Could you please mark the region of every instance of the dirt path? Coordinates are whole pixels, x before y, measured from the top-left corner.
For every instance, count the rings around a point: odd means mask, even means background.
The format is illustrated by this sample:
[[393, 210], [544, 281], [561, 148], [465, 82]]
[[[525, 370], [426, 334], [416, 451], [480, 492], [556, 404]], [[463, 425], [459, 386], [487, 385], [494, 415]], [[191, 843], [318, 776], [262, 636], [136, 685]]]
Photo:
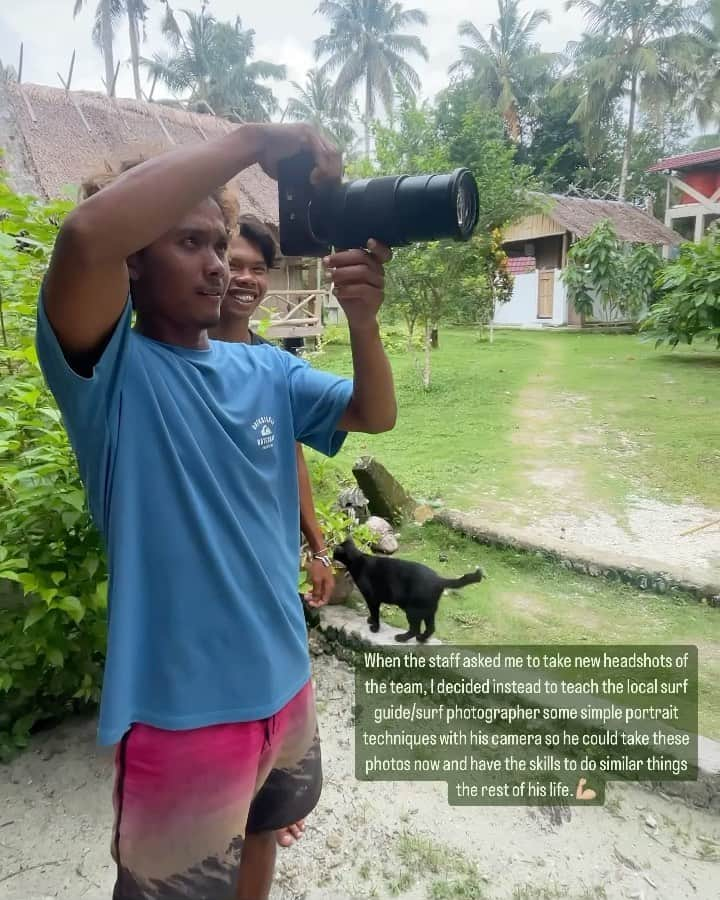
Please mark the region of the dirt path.
[[[352, 716], [353, 676], [346, 665], [322, 655], [314, 660], [326, 779], [321, 804], [309, 820], [306, 836], [298, 847], [281, 852], [272, 900], [384, 900], [394, 896], [406, 900], [551, 900], [562, 897], [577, 900], [634, 898], [638, 900], [714, 900], [720, 880], [720, 818], [635, 787], [611, 786], [605, 808], [573, 810], [571, 820], [556, 824], [535, 811], [521, 808], [450, 808], [444, 784], [362, 783], [354, 779]], [[113, 876], [109, 854], [112, 763], [110, 755], [95, 750], [93, 721], [72, 721], [35, 739], [30, 749], [2, 773], [0, 804], [0, 900], [109, 900]]]
[[[522, 537], [534, 543], [542, 543], [547, 537], [625, 555], [632, 560], [653, 561], [659, 571], [665, 566], [693, 569], [698, 579], [720, 583], [720, 511], [695, 503], [669, 504], [642, 494], [641, 490], [620, 499], [613, 467], [620, 456], [638, 452], [626, 434], [601, 429], [592, 419], [588, 398], [564, 392], [557, 376], [559, 346], [549, 342], [543, 370], [521, 391], [516, 408], [513, 442], [518, 452], [517, 468], [525, 485], [514, 502], [477, 491], [468, 495], [464, 511], [484, 522], [497, 521], [521, 530]], [[594, 488], [581, 461], [583, 454], [591, 454], [607, 490], [604, 498]]]

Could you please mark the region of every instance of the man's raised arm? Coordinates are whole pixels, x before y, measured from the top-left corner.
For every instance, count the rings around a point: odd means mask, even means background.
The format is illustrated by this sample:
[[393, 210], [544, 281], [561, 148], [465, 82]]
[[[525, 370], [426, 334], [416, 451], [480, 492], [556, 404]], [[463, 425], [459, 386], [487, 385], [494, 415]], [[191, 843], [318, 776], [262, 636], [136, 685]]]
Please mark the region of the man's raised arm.
[[97, 355], [119, 318], [127, 298], [129, 282], [126, 260], [170, 230], [180, 218], [239, 172], [258, 162], [269, 176], [276, 177], [278, 161], [303, 151], [312, 153], [316, 162], [315, 179], [335, 179], [341, 176], [341, 159], [336, 150], [306, 125], [257, 125], [244, 125], [216, 140], [176, 150], [154, 158], [128, 171], [111, 184], [83, 202], [68, 215], [60, 230], [44, 287], [45, 311], [66, 354]]
[[378, 433], [391, 430], [396, 423], [397, 407], [391, 367], [382, 344], [377, 316], [384, 297], [384, 264], [391, 259], [391, 249], [371, 239], [366, 250], [353, 250], [336, 253], [324, 262], [332, 274], [335, 293], [346, 315], [349, 329], [353, 362], [353, 396], [338, 425], [339, 430], [355, 432]]

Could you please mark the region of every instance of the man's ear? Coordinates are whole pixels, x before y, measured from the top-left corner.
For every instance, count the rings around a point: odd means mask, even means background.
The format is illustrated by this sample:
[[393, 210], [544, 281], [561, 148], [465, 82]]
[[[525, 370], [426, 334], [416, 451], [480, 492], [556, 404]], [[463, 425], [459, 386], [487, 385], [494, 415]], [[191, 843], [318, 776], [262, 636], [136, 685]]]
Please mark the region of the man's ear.
[[126, 262], [130, 279], [131, 282], [139, 280], [142, 276], [143, 272], [143, 265], [142, 254], [139, 252], [133, 254], [127, 258]]

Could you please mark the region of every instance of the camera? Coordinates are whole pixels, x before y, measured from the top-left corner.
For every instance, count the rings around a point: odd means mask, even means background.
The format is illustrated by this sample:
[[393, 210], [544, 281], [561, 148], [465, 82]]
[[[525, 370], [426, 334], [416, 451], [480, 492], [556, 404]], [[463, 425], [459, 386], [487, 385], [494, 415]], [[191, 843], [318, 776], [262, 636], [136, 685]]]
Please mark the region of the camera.
[[284, 256], [325, 256], [332, 250], [365, 247], [371, 237], [392, 247], [442, 239], [469, 240], [478, 222], [479, 202], [477, 182], [468, 168], [459, 168], [447, 174], [383, 176], [315, 186], [309, 179], [315, 163], [309, 154], [301, 154], [280, 162], [278, 176], [281, 250]]

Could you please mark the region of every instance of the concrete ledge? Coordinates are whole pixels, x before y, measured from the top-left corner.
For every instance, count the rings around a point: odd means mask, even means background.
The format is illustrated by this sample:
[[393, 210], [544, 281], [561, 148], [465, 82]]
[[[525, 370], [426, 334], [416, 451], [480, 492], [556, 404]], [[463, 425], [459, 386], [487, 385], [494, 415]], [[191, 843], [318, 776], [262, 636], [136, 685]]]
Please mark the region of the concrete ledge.
[[[418, 644], [414, 641], [401, 644], [395, 641], [395, 635], [404, 630], [381, 623], [380, 631], [375, 634], [371, 632], [363, 616], [351, 608], [343, 606], [330, 606], [315, 610], [307, 610], [308, 621], [325, 639], [325, 650], [353, 666], [357, 661], [357, 654], [374, 647], [385, 647], [411, 649]], [[680, 798], [694, 806], [708, 810], [720, 816], [720, 743], [699, 735], [698, 740], [698, 781], [680, 782], [636, 782], [646, 789]], [[442, 645], [442, 641], [432, 637], [427, 645]]]
[[658, 572], [656, 561], [645, 559], [630, 559], [624, 555], [590, 548], [583, 544], [549, 538], [541, 544], [531, 542], [517, 529], [507, 526], [501, 529], [455, 510], [440, 510], [434, 515], [433, 520], [480, 543], [496, 547], [514, 549], [541, 556], [560, 565], [568, 570], [593, 577], [600, 577], [633, 585], [641, 590], [662, 594], [671, 593], [685, 593], [713, 607], [720, 608], [720, 583], [709, 583], [697, 578], [691, 569], [670, 567]]

